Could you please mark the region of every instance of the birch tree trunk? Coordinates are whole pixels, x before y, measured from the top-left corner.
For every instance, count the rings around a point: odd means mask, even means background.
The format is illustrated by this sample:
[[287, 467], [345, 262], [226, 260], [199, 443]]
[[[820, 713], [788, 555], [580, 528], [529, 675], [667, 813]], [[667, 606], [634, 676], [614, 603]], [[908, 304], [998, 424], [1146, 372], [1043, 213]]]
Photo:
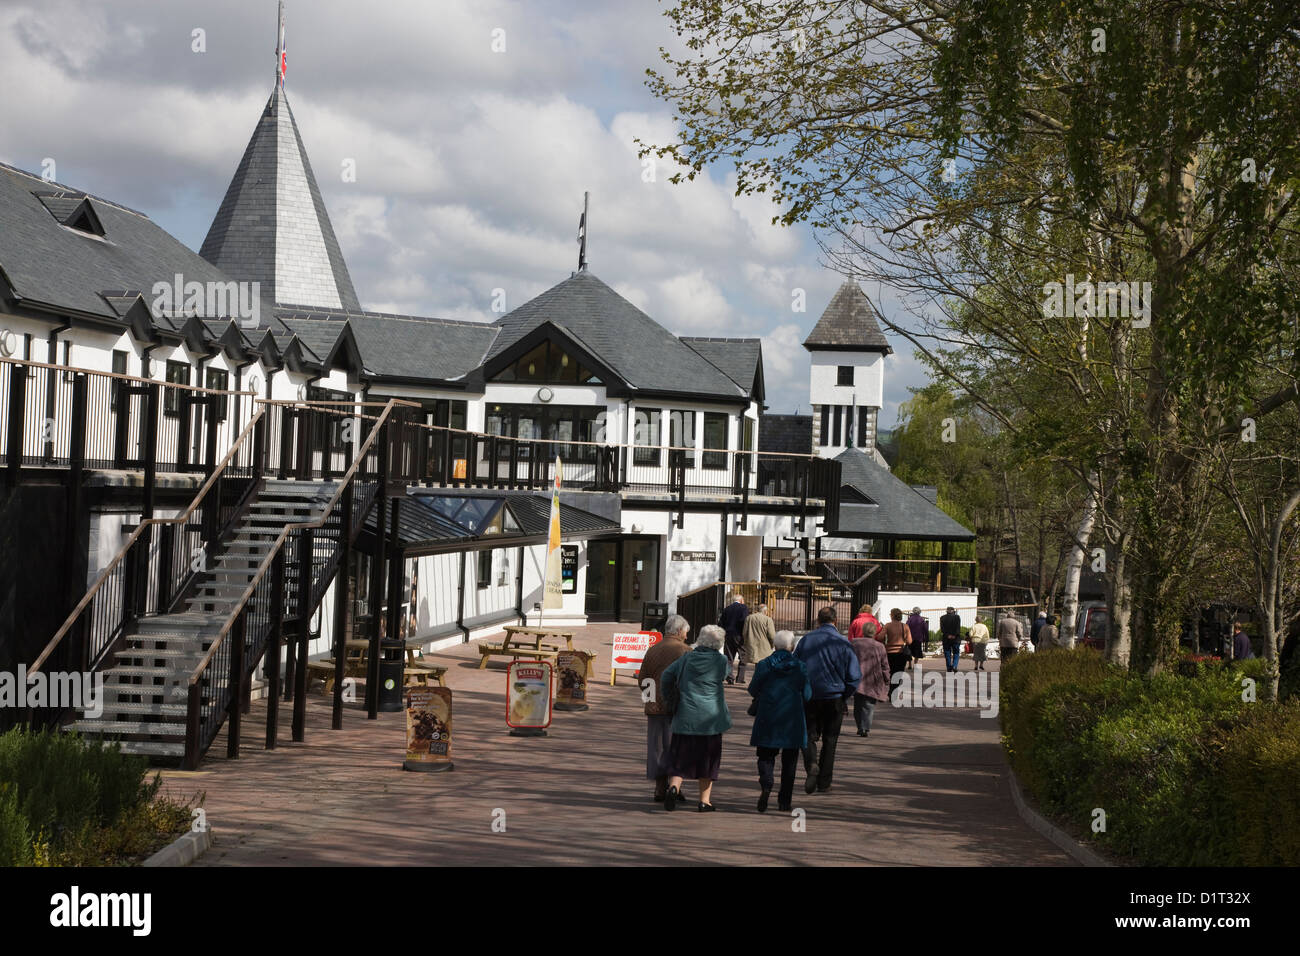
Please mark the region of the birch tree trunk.
[[1078, 607], [1078, 597], [1082, 568], [1096, 519], [1097, 511], [1096, 488], [1099, 475], [1094, 471], [1089, 474], [1089, 493], [1084, 505], [1083, 513], [1067, 563], [1064, 584], [1061, 622], [1059, 626], [1062, 636], [1067, 635], [1067, 646], [1073, 647]]

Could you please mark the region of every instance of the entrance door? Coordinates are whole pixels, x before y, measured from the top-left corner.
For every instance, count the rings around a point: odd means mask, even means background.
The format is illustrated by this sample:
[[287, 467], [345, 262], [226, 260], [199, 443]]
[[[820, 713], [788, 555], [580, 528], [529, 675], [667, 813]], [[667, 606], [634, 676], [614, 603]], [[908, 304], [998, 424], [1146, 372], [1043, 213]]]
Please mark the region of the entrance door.
[[616, 539], [589, 540], [587, 544], [586, 615], [593, 620], [641, 621], [642, 602], [659, 600], [659, 538], [624, 536]]
[[586, 602], [585, 611], [589, 618], [600, 620], [614, 620], [616, 616], [618, 579], [617, 571], [618, 563], [619, 540], [615, 539], [589, 540], [587, 546]]

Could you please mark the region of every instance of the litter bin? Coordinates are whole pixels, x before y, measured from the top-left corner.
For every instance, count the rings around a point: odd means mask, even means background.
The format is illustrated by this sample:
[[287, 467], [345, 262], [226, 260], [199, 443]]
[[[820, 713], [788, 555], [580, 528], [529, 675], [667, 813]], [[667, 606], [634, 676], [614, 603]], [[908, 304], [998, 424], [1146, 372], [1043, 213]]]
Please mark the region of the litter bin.
[[641, 631], [656, 631], [661, 633], [668, 616], [668, 602], [660, 602], [648, 601], [643, 603], [643, 613], [641, 623]]
[[403, 641], [384, 639], [381, 643], [381, 657], [379, 671], [379, 685], [378, 710], [385, 712], [397, 712], [403, 709], [405, 646]]

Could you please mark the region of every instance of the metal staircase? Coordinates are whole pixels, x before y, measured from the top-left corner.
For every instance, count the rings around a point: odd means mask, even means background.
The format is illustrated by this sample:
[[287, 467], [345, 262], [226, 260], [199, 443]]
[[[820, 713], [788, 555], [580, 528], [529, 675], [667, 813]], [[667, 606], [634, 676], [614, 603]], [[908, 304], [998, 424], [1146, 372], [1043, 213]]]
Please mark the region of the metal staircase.
[[[324, 529], [337, 532], [340, 514], [323, 512], [339, 488], [339, 481], [266, 480], [209, 570], [201, 573], [199, 582], [179, 612], [142, 618], [125, 640], [126, 648], [113, 652], [117, 663], [104, 671], [103, 715], [75, 721], [70, 728], [82, 734], [115, 738], [126, 752], [162, 757], [184, 757], [187, 726], [187, 682], [241, 603], [241, 599], [286, 525], [325, 518]], [[286, 603], [295, 607], [298, 597], [297, 562], [291, 562], [292, 573], [286, 573]], [[200, 690], [200, 703], [212, 701], [209, 673]]]
[[259, 402], [260, 408], [184, 512], [173, 518], [145, 518], [101, 573], [27, 673], [65, 669], [102, 672], [104, 680], [103, 714], [69, 721], [69, 710], [32, 711], [28, 719], [119, 742], [125, 751], [181, 762], [194, 770], [222, 727], [228, 724], [228, 755], [238, 756], [240, 715], [247, 706], [251, 675], [264, 658], [269, 688], [268, 747], [273, 746], [283, 638], [292, 636], [288, 667], [298, 664], [294, 692], [294, 740], [304, 739], [308, 620], [326, 595], [372, 506], [413, 479], [413, 445], [404, 401], [389, 400], [378, 414], [367, 414], [363, 403]]

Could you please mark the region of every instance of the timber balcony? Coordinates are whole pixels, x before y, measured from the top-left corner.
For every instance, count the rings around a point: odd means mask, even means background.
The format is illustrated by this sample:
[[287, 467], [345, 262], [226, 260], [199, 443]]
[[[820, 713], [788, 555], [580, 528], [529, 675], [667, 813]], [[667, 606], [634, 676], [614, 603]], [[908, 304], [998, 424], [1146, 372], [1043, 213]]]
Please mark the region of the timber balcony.
[[552, 486], [557, 458], [561, 461], [563, 490], [620, 494], [626, 502], [677, 512], [678, 527], [685, 511], [703, 508], [729, 510], [739, 515], [743, 529], [750, 513], [794, 515], [803, 522], [809, 515], [822, 515], [829, 528], [838, 520], [841, 463], [821, 457], [740, 450], [613, 444], [577, 441], [528, 439], [482, 434], [407, 420], [400, 425], [409, 452], [406, 469], [429, 487], [546, 490]]

